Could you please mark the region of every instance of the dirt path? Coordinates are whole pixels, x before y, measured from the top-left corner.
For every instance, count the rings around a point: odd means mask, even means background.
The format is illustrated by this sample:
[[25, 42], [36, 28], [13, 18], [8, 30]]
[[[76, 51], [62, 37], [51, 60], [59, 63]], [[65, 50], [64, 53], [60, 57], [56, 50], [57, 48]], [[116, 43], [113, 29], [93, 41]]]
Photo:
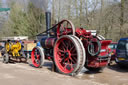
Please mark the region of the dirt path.
[[0, 85], [128, 85], [128, 71], [127, 69], [119, 70], [121, 69], [116, 66], [112, 66], [111, 68], [106, 68], [103, 73], [85, 73], [84, 75], [76, 77], [72, 77], [60, 74], [55, 72], [51, 72], [51, 63], [49, 62], [44, 64], [46, 65], [42, 68], [35, 68], [31, 66], [31, 62], [29, 62], [29, 64], [18, 63], [14, 64], [3, 64], [0, 60]]
[[113, 85], [128, 85], [128, 69], [126, 68], [122, 69], [117, 66], [119, 65], [114, 64], [116, 65], [110, 66], [104, 69], [103, 73], [92, 73], [94, 72], [87, 73], [81, 77], [83, 78], [81, 79], [90, 79], [90, 80], [104, 84]]

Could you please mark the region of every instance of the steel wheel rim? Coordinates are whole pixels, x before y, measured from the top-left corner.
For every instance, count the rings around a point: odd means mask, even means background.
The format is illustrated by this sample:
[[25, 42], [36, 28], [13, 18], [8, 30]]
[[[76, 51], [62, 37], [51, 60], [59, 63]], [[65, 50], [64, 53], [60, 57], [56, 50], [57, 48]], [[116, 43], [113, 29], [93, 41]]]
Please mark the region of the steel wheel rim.
[[[74, 70], [76, 66], [77, 62], [77, 52], [76, 48], [74, 44], [70, 39], [66, 38], [63, 38], [59, 40], [54, 49], [54, 55], [55, 59], [54, 57], [55, 61], [55, 62], [60, 70], [64, 73], [68, 73], [66, 74], [71, 73], [74, 71]], [[64, 42], [62, 41], [66, 41], [65, 40], [69, 42]], [[76, 50], [73, 49], [74, 47], [75, 49]], [[65, 46], [66, 44], [66, 48]]]
[[76, 70], [76, 74], [78, 74], [84, 66], [86, 59], [86, 52], [82, 43], [80, 39], [77, 37], [73, 35], [71, 36], [73, 37], [78, 41], [76, 42], [80, 44], [79, 45], [80, 49], [78, 50], [82, 49], [81, 50], [80, 52], [82, 53], [80, 64], [80, 65], [77, 71]]
[[[32, 51], [31, 55], [31, 59], [33, 64], [35, 67], [39, 67], [41, 63], [41, 56], [39, 50], [36, 48], [35, 47]], [[37, 52], [36, 53], [36, 51], [37, 51]]]

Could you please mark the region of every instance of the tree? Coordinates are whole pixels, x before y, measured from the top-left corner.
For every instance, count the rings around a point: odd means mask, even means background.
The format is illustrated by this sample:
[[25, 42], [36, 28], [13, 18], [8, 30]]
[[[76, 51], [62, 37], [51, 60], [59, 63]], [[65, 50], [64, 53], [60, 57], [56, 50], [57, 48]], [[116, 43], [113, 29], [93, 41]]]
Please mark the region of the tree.
[[83, 0], [79, 0], [80, 5], [79, 8], [79, 20], [80, 26], [82, 26], [82, 22], [83, 10]]
[[120, 36], [122, 36], [123, 32], [123, 28], [122, 30], [124, 23], [124, 8], [125, 0], [121, 0], [121, 4], [120, 9], [121, 9], [120, 22]]
[[85, 6], [86, 4], [86, 9], [85, 7], [86, 11], [86, 17], [87, 27], [89, 24], [88, 13], [88, 0], [86, 0], [85, 4], [86, 2]]
[[[3, 29], [4, 33], [3, 31], [4, 35], [10, 36], [8, 35], [13, 36], [29, 36], [29, 38], [33, 38], [36, 37], [37, 34], [43, 30], [44, 26], [43, 24], [44, 24], [45, 17], [44, 13], [41, 9], [37, 8], [31, 3], [30, 2], [27, 8], [29, 10], [25, 11], [24, 11], [22, 6], [21, 5], [17, 3], [13, 3], [13, 5], [12, 5], [10, 14], [9, 19], [7, 23], [7, 24], [3, 27], [7, 29]], [[8, 34], [8, 30], [10, 31]]]

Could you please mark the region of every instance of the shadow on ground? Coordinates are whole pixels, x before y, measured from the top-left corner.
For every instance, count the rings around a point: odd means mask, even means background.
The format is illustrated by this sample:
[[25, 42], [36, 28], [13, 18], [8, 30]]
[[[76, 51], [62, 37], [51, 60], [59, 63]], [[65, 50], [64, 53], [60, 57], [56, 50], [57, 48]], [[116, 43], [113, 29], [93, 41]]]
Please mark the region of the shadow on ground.
[[119, 67], [119, 65], [118, 64], [115, 64], [108, 66], [109, 69], [119, 72], [127, 73], [128, 71], [128, 67]]
[[[48, 61], [44, 62], [44, 64], [42, 66], [42, 67], [39, 68], [45, 67], [49, 70], [51, 71], [52, 69], [52, 62]], [[29, 66], [36, 68], [32, 63], [29, 63]]]
[[92, 70], [94, 71], [89, 71], [83, 72], [86, 74], [98, 74], [103, 73], [98, 71]]

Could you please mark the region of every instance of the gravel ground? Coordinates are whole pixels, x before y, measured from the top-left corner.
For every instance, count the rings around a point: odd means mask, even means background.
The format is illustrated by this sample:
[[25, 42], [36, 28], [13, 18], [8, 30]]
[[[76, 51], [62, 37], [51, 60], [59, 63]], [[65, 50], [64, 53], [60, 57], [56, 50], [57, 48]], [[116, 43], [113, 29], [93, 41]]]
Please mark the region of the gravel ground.
[[54, 72], [51, 71], [51, 62], [46, 62], [43, 68], [36, 68], [32, 67], [31, 62], [27, 63], [29, 64], [19, 63], [13, 63], [5, 64], [0, 61], [0, 85], [128, 85], [128, 69], [120, 69], [117, 65], [113, 65], [109, 67], [105, 68], [103, 73], [101, 73], [87, 72], [82, 75], [81, 75], [74, 77], [64, 75]]

